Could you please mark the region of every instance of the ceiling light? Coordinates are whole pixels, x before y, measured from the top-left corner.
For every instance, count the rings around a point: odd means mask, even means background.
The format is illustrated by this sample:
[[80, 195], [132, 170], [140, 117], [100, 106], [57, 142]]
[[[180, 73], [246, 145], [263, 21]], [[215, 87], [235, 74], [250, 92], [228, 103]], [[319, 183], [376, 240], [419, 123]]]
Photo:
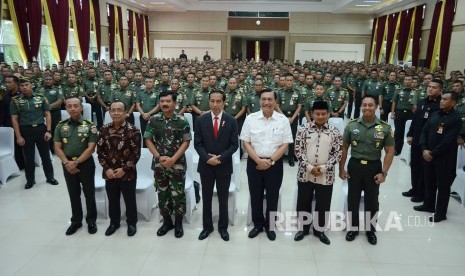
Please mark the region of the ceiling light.
[[359, 4], [354, 6], [358, 7], [370, 7], [373, 5], [365, 4]]
[[261, 21], [259, 20], [258, 21], [257, 19], [256, 24], [258, 27], [261, 23]]
[[156, 5], [164, 5], [167, 3], [163, 2], [152, 2], [149, 4]]
[[369, 3], [379, 3], [382, 1], [373, 1], [369, 0], [371, 1], [364, 1], [362, 2]]

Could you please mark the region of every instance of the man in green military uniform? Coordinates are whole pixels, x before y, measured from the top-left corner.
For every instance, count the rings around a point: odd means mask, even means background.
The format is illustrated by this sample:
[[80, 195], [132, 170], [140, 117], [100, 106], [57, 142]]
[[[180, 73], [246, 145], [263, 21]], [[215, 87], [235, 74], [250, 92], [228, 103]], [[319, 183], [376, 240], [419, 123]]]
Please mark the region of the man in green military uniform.
[[[52, 138], [50, 108], [47, 99], [41, 94], [33, 94], [31, 81], [27, 78], [20, 78], [20, 89], [22, 94], [14, 97], [10, 103], [10, 107], [12, 124], [15, 134], [17, 144], [22, 147], [23, 154], [25, 162], [25, 173], [27, 182], [24, 189], [31, 189], [35, 183], [35, 147], [37, 146], [42, 161], [44, 173], [49, 184], [56, 185], [59, 183], [54, 179], [54, 172], [50, 157], [49, 146], [48, 141]], [[46, 120], [44, 125], [44, 116]]]
[[363, 69], [360, 69], [358, 78], [355, 81], [354, 86], [355, 90], [354, 95], [354, 105], [355, 103], [354, 112], [354, 118], [359, 118], [360, 114], [360, 110], [362, 94], [363, 88], [365, 84], [366, 78], [366, 69], [362, 68]]
[[[161, 92], [159, 97], [160, 101], [160, 107], [162, 112], [151, 117], [148, 123], [144, 136], [148, 148], [153, 155], [153, 159], [152, 168], [155, 174], [155, 186], [158, 193], [160, 212], [164, 220], [163, 224], [157, 231], [157, 236], [163, 236], [174, 227], [175, 231], [175, 237], [179, 238], [183, 236], [182, 220], [186, 210], [185, 184], [186, 168], [186, 160], [184, 153], [188, 148], [191, 138], [191, 132], [189, 124], [185, 118], [175, 113], [174, 110], [176, 103], [176, 94], [169, 92]], [[173, 225], [171, 214], [175, 214], [175, 224]]]
[[[44, 80], [45, 83], [44, 86], [38, 89], [38, 93], [43, 95], [46, 97], [49, 104], [50, 105], [51, 123], [52, 136], [54, 135], [54, 131], [56, 127], [61, 120], [61, 107], [63, 103], [64, 99], [63, 94], [61, 90], [57, 89], [53, 86], [53, 78], [50, 76], [46, 76]], [[54, 153], [54, 146], [53, 139], [49, 139], [50, 144], [49, 146], [52, 153]]]
[[312, 119], [312, 109], [314, 102], [323, 101], [325, 101], [328, 105], [329, 110], [333, 110], [332, 106], [331, 105], [331, 101], [326, 96], [324, 92], [324, 88], [322, 84], [316, 84], [315, 87], [315, 92], [314, 96], [309, 98], [308, 101], [303, 103], [303, 108], [305, 112], [305, 116], [307, 120], [309, 123]]
[[91, 67], [92, 68], [87, 69], [87, 77], [83, 79], [83, 87], [84, 89], [86, 102], [90, 104], [91, 106], [92, 114], [95, 113], [97, 120], [97, 128], [99, 129], [103, 124], [102, 111], [99, 104], [97, 100], [97, 89], [100, 83], [99, 79], [96, 76], [96, 72], [95, 68]]
[[184, 92], [179, 90], [180, 86], [179, 79], [174, 78], [171, 80], [171, 84], [170, 87], [168, 91], [172, 92], [177, 94], [177, 97], [175, 109], [175, 113], [179, 115], [184, 116], [183, 115], [187, 108], [188, 101], [187, 96], [183, 93]]
[[404, 78], [404, 86], [399, 90], [397, 90], [392, 99], [391, 116], [394, 120], [395, 134], [395, 154], [398, 155], [401, 153], [403, 147], [404, 141], [405, 127], [406, 121], [413, 119], [413, 115], [416, 110], [417, 100], [418, 102], [418, 97], [417, 93], [413, 90], [411, 88], [412, 77], [407, 74]]
[[299, 124], [301, 124], [303, 118], [306, 117], [305, 112], [306, 108], [305, 110], [306, 105], [310, 100], [312, 98], [315, 96], [314, 82], [314, 78], [312, 74], [307, 74], [305, 77], [305, 82], [303, 86], [301, 86], [300, 91], [302, 103], [303, 107], [299, 115]]
[[356, 88], [356, 81], [358, 78], [358, 69], [357, 67], [353, 67], [352, 72], [347, 81], [347, 87], [349, 94], [349, 99], [348, 103], [347, 116], [348, 118], [352, 118], [352, 110], [354, 103]]
[[225, 92], [225, 98], [226, 96], [224, 107], [224, 112], [232, 116], [237, 120], [238, 126], [238, 133], [240, 133], [245, 118], [244, 116], [246, 112], [247, 102], [246, 93], [244, 93], [242, 89], [238, 88], [236, 78], [233, 77], [229, 79], [227, 88]]
[[81, 202], [81, 184], [86, 201], [86, 206], [87, 212], [86, 221], [88, 225], [88, 233], [93, 234], [97, 233], [96, 219], [97, 215], [96, 211], [95, 190], [95, 164], [92, 155], [95, 149], [97, 140], [97, 129], [91, 121], [82, 118], [82, 106], [81, 99], [77, 98], [70, 98], [66, 100], [66, 109], [70, 116], [70, 118], [60, 122], [56, 128], [54, 138], [56, 155], [60, 158], [63, 166], [63, 173], [66, 182], [72, 210], [71, 224], [67, 230], [65, 235], [72, 235], [82, 226], [83, 212]]
[[102, 109], [102, 118], [105, 118], [105, 113], [109, 110], [111, 102], [111, 99], [113, 91], [114, 90], [118, 88], [118, 84], [114, 83], [113, 80], [113, 74], [111, 70], [105, 70], [103, 76], [104, 74], [104, 82], [99, 85], [97, 89], [97, 100], [99, 103]]
[[[292, 74], [288, 73], [285, 77], [285, 88], [281, 89], [278, 93], [277, 110], [281, 113], [288, 117], [294, 141], [297, 130], [298, 119], [297, 119], [302, 107], [302, 103], [300, 91], [298, 89], [294, 89], [293, 86], [294, 78]], [[290, 166], [294, 166], [295, 157], [294, 148], [294, 143], [289, 144], [288, 157], [288, 161]]]
[[451, 84], [452, 88], [452, 91], [458, 94], [458, 100], [455, 109], [459, 115], [461, 119], [462, 124], [462, 128], [461, 128], [458, 140], [458, 144], [463, 146], [465, 143], [465, 100], [464, 87], [462, 82], [458, 80]]
[[127, 77], [123, 75], [118, 79], [119, 88], [112, 91], [110, 102], [120, 101], [125, 104], [127, 117], [127, 121], [134, 125], [134, 117], [133, 112], [135, 108], [134, 98], [135, 94], [135, 92], [129, 89], [129, 82]]
[[366, 95], [372, 95], [376, 97], [379, 102], [379, 97], [383, 92], [383, 87], [384, 89], [383, 83], [382, 81], [378, 79], [378, 72], [376, 68], [372, 68], [370, 72], [370, 78], [365, 81], [362, 90], [362, 98]]
[[[141, 133], [145, 133], [146, 126], [148, 121], [153, 114], [157, 113], [159, 108], [158, 105], [158, 99], [159, 93], [155, 90], [154, 85], [154, 78], [148, 76], [145, 80], [145, 89], [140, 91], [137, 95], [136, 102], [136, 108], [140, 113], [140, 117]], [[145, 141], [143, 141], [144, 147], [145, 145]]]
[[397, 76], [395, 71], [391, 71], [388, 76], [388, 81], [385, 82], [383, 87], [383, 91], [381, 95], [379, 97], [380, 118], [384, 121], [388, 122], [388, 116], [392, 106], [392, 99], [396, 91], [400, 89], [400, 83], [397, 82]]
[[72, 73], [68, 73], [68, 84], [62, 86], [62, 89], [65, 100], [66, 99], [73, 97], [77, 97], [81, 98], [85, 96], [85, 93], [83, 87], [77, 84], [76, 74]]
[[263, 89], [263, 81], [260, 79], [256, 80], [255, 79], [254, 88], [251, 93], [247, 98], [247, 114], [258, 112], [260, 109], [260, 96]]
[[194, 127], [195, 126], [195, 122], [197, 117], [203, 114], [209, 110], [209, 94], [211, 90], [209, 87], [209, 77], [204, 75], [201, 79], [201, 84], [200, 88], [198, 88], [194, 89], [194, 92], [193, 97], [191, 101], [191, 105], [193, 118]]
[[326, 97], [330, 100], [331, 106], [332, 109], [330, 109], [331, 117], [335, 117], [344, 118], [344, 111], [347, 105], [349, 97], [348, 91], [346, 89], [342, 88], [342, 80], [340, 76], [336, 76], [333, 82], [333, 86], [328, 89], [326, 93]]
[[[362, 117], [349, 122], [343, 134], [343, 146], [342, 157], [339, 163], [340, 178], [344, 180], [348, 179], [348, 218], [346, 240], [353, 241], [357, 236], [359, 232], [359, 208], [362, 189], [364, 191], [365, 207], [365, 221], [369, 220], [376, 223], [371, 225], [370, 229], [365, 229], [368, 242], [374, 246], [377, 242], [377, 238], [375, 234], [377, 217], [377, 213], [379, 209], [379, 200], [378, 200], [380, 184], [384, 182], [393, 160], [394, 150], [394, 138], [390, 125], [385, 122], [378, 119], [375, 115], [375, 111], [377, 108], [377, 99], [372, 95], [366, 95], [362, 100]], [[349, 147], [351, 147], [351, 157], [346, 171], [345, 165], [348, 153]], [[385, 154], [384, 161], [385, 162], [381, 163], [381, 152], [384, 147]]]

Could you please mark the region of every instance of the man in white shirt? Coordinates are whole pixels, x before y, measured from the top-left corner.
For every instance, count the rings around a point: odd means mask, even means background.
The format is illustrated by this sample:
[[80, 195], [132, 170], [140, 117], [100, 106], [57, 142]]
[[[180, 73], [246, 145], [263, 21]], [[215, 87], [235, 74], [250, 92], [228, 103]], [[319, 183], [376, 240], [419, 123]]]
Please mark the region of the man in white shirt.
[[[248, 154], [247, 171], [251, 201], [252, 217], [254, 227], [249, 233], [249, 238], [254, 238], [265, 228], [267, 236], [270, 240], [275, 240], [274, 223], [275, 218], [270, 218], [270, 214], [277, 211], [279, 192], [282, 183], [283, 173], [283, 166], [282, 157], [288, 148], [288, 144], [293, 142], [291, 130], [288, 119], [283, 115], [275, 111], [277, 94], [266, 88], [260, 95], [260, 102], [261, 110], [247, 116], [242, 129], [240, 137]], [[265, 189], [266, 191], [267, 208], [265, 217], [263, 211], [263, 201]]]
[[[298, 130], [295, 143], [295, 153], [299, 163], [299, 167], [297, 176], [298, 181], [297, 211], [301, 227], [294, 237], [294, 241], [299, 241], [309, 234], [310, 224], [302, 225], [302, 221], [305, 215], [312, 213], [313, 223], [313, 232], [315, 236], [319, 238], [322, 243], [330, 245], [330, 241], [324, 232], [328, 222], [332, 193], [333, 185], [335, 178], [335, 166], [341, 158], [342, 152], [342, 136], [336, 127], [328, 124], [328, 121], [330, 113], [328, 103], [324, 101], [318, 101], [313, 103], [312, 110], [312, 117], [315, 121], [310, 121], [305, 127]], [[312, 212], [312, 202], [314, 191], [316, 200], [315, 212]]]

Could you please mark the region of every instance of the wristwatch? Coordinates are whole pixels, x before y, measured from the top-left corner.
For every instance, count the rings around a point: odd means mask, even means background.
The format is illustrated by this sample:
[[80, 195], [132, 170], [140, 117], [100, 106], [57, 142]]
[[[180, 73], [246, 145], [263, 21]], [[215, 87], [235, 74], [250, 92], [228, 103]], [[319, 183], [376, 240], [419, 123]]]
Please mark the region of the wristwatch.
[[271, 162], [271, 166], [275, 165], [275, 161], [274, 160], [270, 158]]
[[388, 173], [386, 172], [382, 172], [382, 174], [385, 176], [383, 177], [387, 177]]
[[50, 133], [51, 135], [52, 131], [50, 130], [46, 130], [46, 133]]

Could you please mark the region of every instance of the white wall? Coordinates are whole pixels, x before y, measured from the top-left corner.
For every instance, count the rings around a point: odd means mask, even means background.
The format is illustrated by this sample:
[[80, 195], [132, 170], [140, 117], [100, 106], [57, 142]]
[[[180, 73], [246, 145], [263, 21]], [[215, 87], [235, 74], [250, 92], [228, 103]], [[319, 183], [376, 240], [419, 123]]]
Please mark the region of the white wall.
[[365, 53], [365, 44], [347, 44], [325, 43], [295, 43], [295, 60], [300, 60], [301, 62], [312, 59], [319, 60], [321, 59], [326, 60], [348, 60], [363, 61]]
[[186, 55], [187, 55], [188, 59], [193, 59], [197, 57], [199, 60], [203, 60], [204, 55], [207, 50], [212, 59], [221, 59], [221, 41], [194, 40], [154, 40], [154, 52], [156, 58], [168, 58], [177, 57], [181, 54], [181, 50], [184, 50]]

